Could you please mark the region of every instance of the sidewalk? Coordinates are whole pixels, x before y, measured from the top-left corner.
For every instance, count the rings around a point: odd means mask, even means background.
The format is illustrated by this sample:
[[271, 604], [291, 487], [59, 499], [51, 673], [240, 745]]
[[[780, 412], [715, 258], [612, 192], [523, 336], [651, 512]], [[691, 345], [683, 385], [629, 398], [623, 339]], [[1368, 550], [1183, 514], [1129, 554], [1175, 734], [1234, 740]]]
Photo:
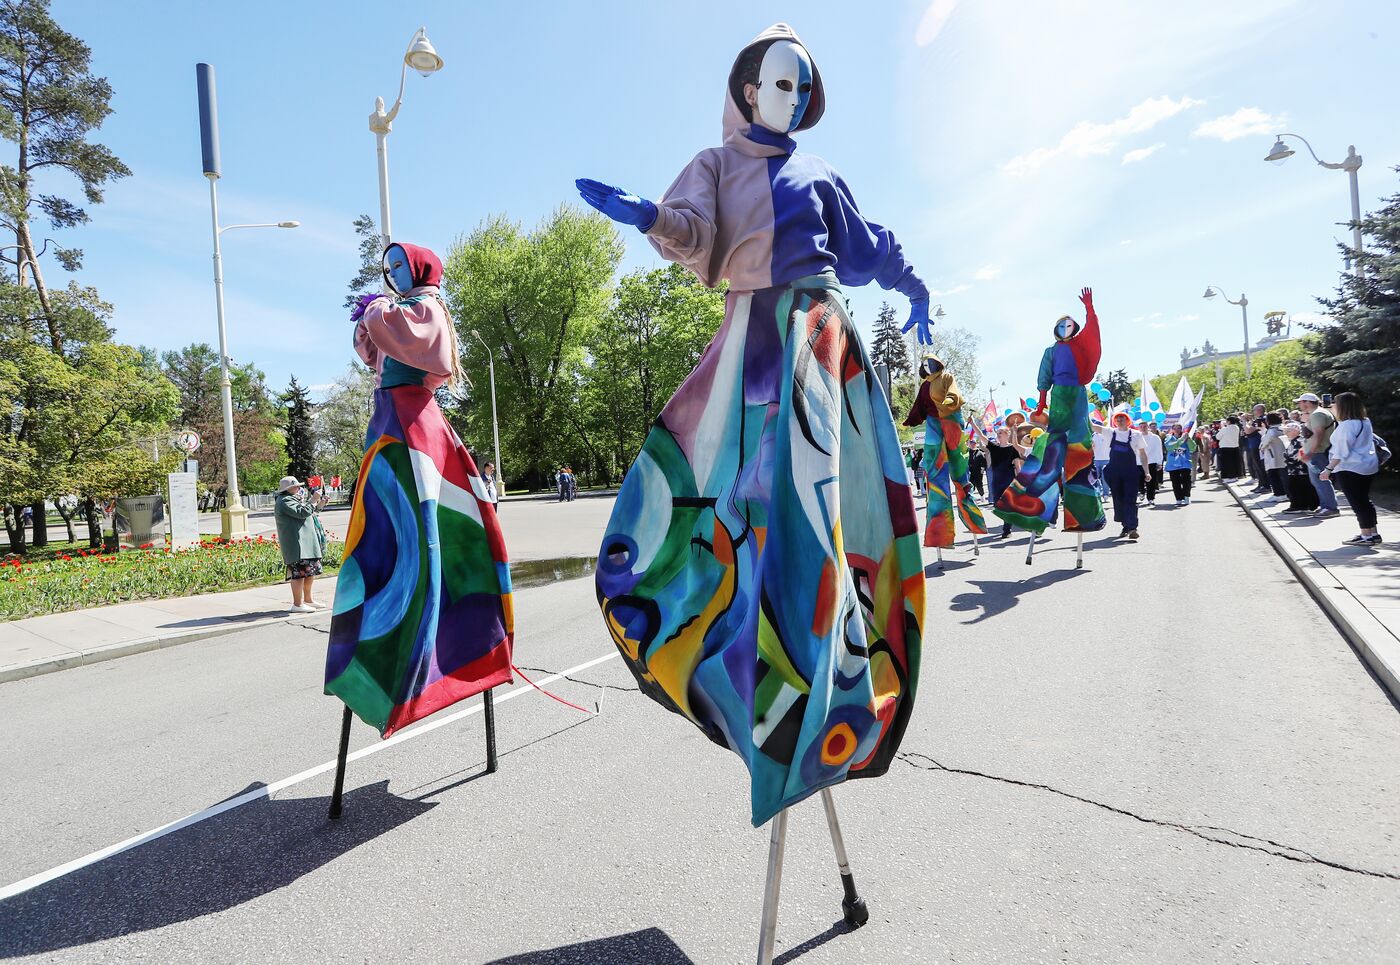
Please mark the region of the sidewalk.
[[1348, 546], [1343, 542], [1358, 532], [1356, 520], [1339, 492], [1343, 515], [1326, 519], [1281, 514], [1288, 502], [1252, 494], [1253, 480], [1244, 479], [1226, 486], [1308, 591], [1314, 596], [1395, 700], [1400, 703], [1400, 514], [1378, 508], [1378, 530], [1387, 541], [1377, 546]]
[[[112, 605], [0, 623], [0, 683], [220, 635], [256, 626], [312, 615], [288, 613], [289, 593], [287, 586], [280, 584], [227, 592]], [[318, 579], [315, 590], [318, 601], [328, 603], [334, 598], [335, 576]]]

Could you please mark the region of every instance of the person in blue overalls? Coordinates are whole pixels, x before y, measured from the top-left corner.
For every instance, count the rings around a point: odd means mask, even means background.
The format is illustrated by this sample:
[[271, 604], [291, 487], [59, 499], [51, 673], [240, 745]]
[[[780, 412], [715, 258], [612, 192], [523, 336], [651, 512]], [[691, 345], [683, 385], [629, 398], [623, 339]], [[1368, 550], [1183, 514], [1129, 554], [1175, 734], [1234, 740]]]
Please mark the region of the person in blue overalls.
[[1113, 518], [1123, 526], [1119, 536], [1134, 540], [1139, 539], [1137, 495], [1140, 480], [1150, 479], [1150, 471], [1142, 436], [1131, 428], [1131, 419], [1127, 413], [1115, 413], [1111, 419], [1113, 428], [1109, 431], [1109, 460], [1104, 475], [1113, 499]]

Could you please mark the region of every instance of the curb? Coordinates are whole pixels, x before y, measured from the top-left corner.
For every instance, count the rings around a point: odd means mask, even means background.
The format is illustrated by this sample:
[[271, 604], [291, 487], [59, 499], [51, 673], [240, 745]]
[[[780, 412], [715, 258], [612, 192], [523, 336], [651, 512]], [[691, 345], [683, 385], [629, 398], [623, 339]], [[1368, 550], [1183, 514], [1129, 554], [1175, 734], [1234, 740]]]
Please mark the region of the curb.
[[1400, 644], [1385, 626], [1310, 553], [1277, 524], [1265, 519], [1245, 502], [1234, 486], [1225, 483], [1226, 488], [1298, 579], [1318, 603], [1396, 703], [1400, 703]]
[[228, 625], [202, 628], [186, 633], [146, 637], [114, 644], [86, 652], [74, 651], [69, 655], [42, 658], [32, 662], [0, 669], [0, 684], [80, 666], [86, 666], [126, 656], [199, 641], [258, 627], [287, 622], [308, 614], [289, 614], [285, 616], [238, 622], [232, 622]]

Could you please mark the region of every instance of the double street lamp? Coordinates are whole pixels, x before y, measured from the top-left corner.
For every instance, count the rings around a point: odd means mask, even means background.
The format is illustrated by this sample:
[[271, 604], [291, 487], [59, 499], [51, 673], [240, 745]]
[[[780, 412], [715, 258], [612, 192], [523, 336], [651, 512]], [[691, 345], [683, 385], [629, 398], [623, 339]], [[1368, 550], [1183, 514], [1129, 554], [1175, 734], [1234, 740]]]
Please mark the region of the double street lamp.
[[203, 171], [209, 182], [213, 247], [213, 261], [221, 378], [220, 383], [227, 481], [224, 507], [221, 513], [221, 534], [226, 539], [247, 536], [247, 510], [242, 504], [238, 486], [225, 311], [220, 237], [223, 232], [239, 228], [294, 228], [299, 226], [299, 221], [289, 220], [272, 223], [242, 224], [220, 226], [219, 221], [216, 183], [221, 177], [214, 72], [211, 64], [197, 64], [197, 78]]
[[1280, 165], [1289, 157], [1296, 153], [1284, 143], [1284, 138], [1292, 138], [1301, 142], [1307, 149], [1318, 165], [1330, 170], [1343, 170], [1349, 174], [1354, 256], [1350, 259], [1351, 267], [1357, 275], [1361, 275], [1360, 256], [1363, 246], [1363, 238], [1360, 223], [1361, 217], [1359, 199], [1358, 171], [1362, 164], [1362, 157], [1357, 154], [1354, 146], [1349, 145], [1347, 157], [1342, 162], [1332, 163], [1321, 160], [1306, 139], [1299, 135], [1288, 133], [1276, 135], [1276, 141], [1265, 160]]
[[1251, 354], [1249, 341], [1247, 311], [1248, 301], [1246, 295], [1242, 292], [1239, 300], [1231, 300], [1219, 286], [1208, 286], [1203, 295], [1206, 300], [1213, 299], [1217, 293], [1224, 298], [1227, 303], [1241, 306], [1244, 341], [1245, 377], [1248, 381], [1252, 376]]

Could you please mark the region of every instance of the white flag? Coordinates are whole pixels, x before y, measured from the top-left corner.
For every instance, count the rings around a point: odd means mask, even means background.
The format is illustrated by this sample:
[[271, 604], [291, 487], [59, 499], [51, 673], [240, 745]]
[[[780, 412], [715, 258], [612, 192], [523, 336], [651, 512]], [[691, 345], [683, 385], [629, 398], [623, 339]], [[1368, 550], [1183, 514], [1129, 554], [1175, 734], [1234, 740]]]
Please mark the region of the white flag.
[[1188, 432], [1193, 429], [1197, 420], [1201, 401], [1206, 390], [1204, 382], [1202, 387], [1190, 404], [1181, 418], [1181, 423]]

